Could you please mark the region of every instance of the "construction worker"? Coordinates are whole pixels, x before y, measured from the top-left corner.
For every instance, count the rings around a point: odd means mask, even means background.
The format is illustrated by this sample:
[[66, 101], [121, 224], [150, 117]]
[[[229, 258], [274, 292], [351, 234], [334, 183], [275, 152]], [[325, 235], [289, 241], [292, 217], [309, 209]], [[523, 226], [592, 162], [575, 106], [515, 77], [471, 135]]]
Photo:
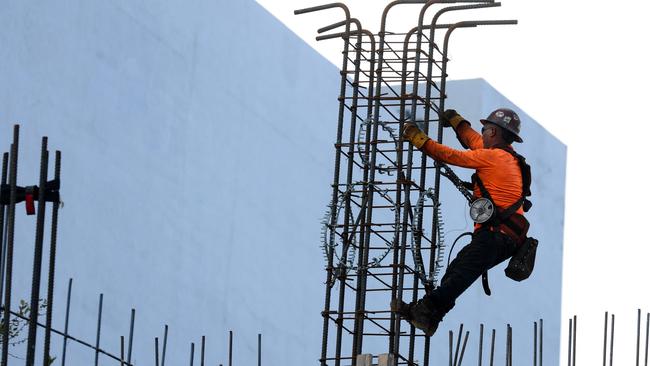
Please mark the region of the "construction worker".
[[[470, 124], [454, 110], [447, 110], [440, 118], [444, 127], [452, 127], [462, 145], [470, 150], [457, 150], [438, 143], [431, 139], [412, 123], [407, 123], [402, 136], [417, 148], [432, 158], [445, 163], [466, 168], [476, 169], [476, 173], [473, 177], [474, 194], [476, 198], [488, 196], [496, 208], [496, 212], [490, 220], [481, 224], [475, 224], [471, 242], [461, 250], [448, 267], [438, 287], [432, 290], [417, 302], [409, 304], [393, 300], [390, 307], [417, 328], [421, 329], [428, 336], [433, 335], [443, 317], [455, 304], [455, 300], [477, 279], [483, 274], [487, 275], [487, 270], [512, 257], [526, 238], [528, 223], [523, 216], [525, 196], [530, 194], [530, 170], [522, 167], [525, 162], [521, 156], [515, 153], [511, 146], [513, 142], [523, 142], [520, 136], [520, 119], [514, 111], [502, 107], [494, 111], [485, 119], [480, 120], [483, 126], [480, 134], [472, 129]], [[487, 286], [487, 277], [484, 277], [484, 285]]]

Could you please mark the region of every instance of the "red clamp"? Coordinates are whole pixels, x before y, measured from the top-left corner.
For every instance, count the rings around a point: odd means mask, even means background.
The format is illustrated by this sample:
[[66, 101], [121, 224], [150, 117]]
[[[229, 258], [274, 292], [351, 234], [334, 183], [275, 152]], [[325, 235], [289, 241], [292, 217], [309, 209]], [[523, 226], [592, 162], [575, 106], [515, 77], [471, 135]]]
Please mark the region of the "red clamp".
[[35, 213], [34, 197], [32, 193], [26, 193], [25, 198], [26, 215], [34, 215]]

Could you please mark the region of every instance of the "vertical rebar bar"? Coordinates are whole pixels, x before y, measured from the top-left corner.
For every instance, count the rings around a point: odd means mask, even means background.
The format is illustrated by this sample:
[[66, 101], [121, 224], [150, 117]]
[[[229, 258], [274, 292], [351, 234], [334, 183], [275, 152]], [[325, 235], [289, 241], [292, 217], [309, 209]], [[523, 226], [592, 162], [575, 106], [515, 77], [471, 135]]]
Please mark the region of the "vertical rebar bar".
[[573, 320], [573, 354], [572, 365], [575, 366], [576, 360], [576, 355], [577, 351], [576, 347], [577, 335], [577, 317], [578, 316], [574, 315]]
[[465, 351], [467, 343], [469, 336], [469, 331], [466, 331], [464, 339], [462, 348], [460, 354], [459, 361], [457, 365], [457, 366], [461, 366]]
[[533, 349], [533, 366], [537, 366], [537, 322], [534, 322], [534, 328]]
[[120, 336], [120, 366], [124, 366], [125, 351], [124, 336]]
[[493, 366], [494, 359], [495, 343], [496, 331], [494, 328], [492, 331], [491, 342], [490, 361], [490, 366]]
[[640, 342], [641, 322], [641, 309], [638, 309], [637, 322], [637, 333], [636, 352], [636, 366], [639, 366], [640, 346]]
[[72, 284], [73, 278], [69, 278], [68, 287], [66, 304], [66, 308], [64, 328], [64, 334], [62, 354], [62, 361], [61, 366], [65, 366], [66, 354], [67, 349], [68, 329], [69, 322], [70, 306]]
[[158, 337], [155, 337], [154, 341], [155, 355], [155, 366], [159, 366], [159, 342]]
[[161, 366], [164, 366], [165, 364], [166, 349], [167, 343], [168, 329], [168, 325], [166, 324], [164, 328], [163, 344], [162, 353], [162, 357]]
[[258, 366], [261, 366], [262, 362], [261, 363], [262, 347], [262, 333], [258, 334]]
[[132, 351], [133, 341], [134, 330], [135, 314], [135, 309], [131, 309], [130, 325], [129, 336], [128, 345], [127, 358], [127, 362], [130, 366], [131, 362]]
[[[330, 206], [333, 212], [335, 211], [338, 203], [339, 194], [340, 164], [342, 149], [343, 124], [345, 112], [345, 100], [347, 80], [346, 81], [349, 42], [344, 39], [343, 60], [340, 85], [337, 133], [335, 148], [335, 163], [332, 187], [332, 198]], [[328, 259], [326, 285], [325, 304], [323, 312], [323, 330], [322, 341], [321, 366], [326, 366], [329, 329], [329, 317], [331, 305], [331, 294], [335, 271], [333, 264], [333, 249], [327, 253]], [[345, 31], [348, 35], [350, 31], [350, 15], [349, 11], [345, 5], [340, 4], [329, 4], [305, 9], [295, 10], [293, 14], [301, 14], [328, 9], [336, 7], [340, 7], [345, 11], [346, 19]], [[342, 330], [342, 324], [338, 324], [337, 331], [337, 356], [340, 355], [340, 333]], [[336, 213], [331, 214], [330, 226], [333, 232], [337, 224], [336, 219]], [[337, 357], [336, 366], [339, 366], [340, 362]], [[344, 287], [343, 283], [340, 287]]]
[[508, 366], [512, 366], [512, 329], [510, 325], [511, 324], [507, 324], [507, 335], [506, 350], [507, 348], [506, 357], [506, 365]]
[[[46, 319], [43, 365], [46, 366], [50, 366], [50, 341], [52, 321], [53, 295], [55, 271], [58, 222], [58, 215], [59, 201], [57, 198], [53, 203], [51, 226], [51, 231], [49, 257], [48, 278], [47, 298]], [[54, 178], [58, 185], [59, 184], [61, 164], [61, 152], [57, 150], [55, 153], [55, 161]]]
[[650, 314], [649, 312], [646, 316], [645, 327], [645, 359], [644, 366], [648, 366], [648, 337], [650, 334]]
[[201, 348], [200, 361], [200, 365], [203, 366], [204, 366], [205, 360], [205, 336], [202, 336], [201, 341]]
[[194, 354], [195, 346], [194, 342], [191, 343], [190, 356], [190, 366], [193, 366], [194, 358]]
[[46, 204], [45, 197], [48, 167], [47, 137], [43, 137], [42, 140], [38, 200], [35, 243], [34, 250], [32, 278], [31, 300], [30, 305], [30, 317], [27, 343], [26, 366], [33, 366], [35, 361], [35, 352], [37, 332], [37, 326], [40, 304], [40, 289], [42, 265], [45, 214]]
[[484, 327], [484, 324], [480, 324], [479, 343], [478, 363], [478, 366], [482, 366], [483, 348]]
[[99, 350], [100, 346], [101, 324], [102, 317], [103, 299], [103, 294], [100, 294], [99, 301], [98, 315], [97, 326], [96, 340], [95, 349], [95, 366], [98, 366], [99, 362]]
[[571, 366], [572, 345], [573, 329], [573, 322], [571, 318], [569, 320], [569, 334], [568, 353], [568, 366]]
[[453, 331], [450, 330], [449, 333], [449, 366], [453, 366]]
[[460, 345], [463, 332], [463, 323], [461, 323], [459, 327], [459, 331], [454, 354], [454, 359], [453, 366], [457, 366], [459, 354]]
[[610, 343], [610, 366], [614, 365], [613, 364], [613, 359], [614, 341], [615, 321], [615, 315], [611, 313], [611, 324]]
[[540, 319], [539, 322], [539, 366], [543, 366], [544, 364], [545, 363], [541, 361], [544, 359], [544, 319]]
[[228, 364], [230, 366], [232, 366], [233, 348], [233, 332], [231, 331], [229, 331], [229, 339]]
[[[2, 303], [2, 298], [4, 294], [3, 290], [4, 288], [5, 262], [6, 264], [6, 246], [7, 242], [6, 238], [5, 221], [6, 206], [4, 199], [0, 205], [0, 239], [1, 243], [0, 264], [0, 303]], [[8, 168], [9, 158], [9, 154], [5, 152], [3, 155], [1, 183], [3, 188], [7, 183]]]
[[606, 310], [605, 314], [604, 323], [604, 331], [603, 340], [604, 338], [603, 347], [603, 366], [606, 366], [607, 345], [608, 325], [608, 313]]
[[7, 252], [6, 263], [4, 307], [3, 328], [2, 362], [1, 366], [8, 366], [9, 328], [11, 301], [11, 292], [13, 265], [14, 231], [15, 219], [16, 191], [18, 152], [19, 126], [15, 124], [13, 134], [13, 141], [11, 148], [9, 171], [10, 192], [7, 222]]

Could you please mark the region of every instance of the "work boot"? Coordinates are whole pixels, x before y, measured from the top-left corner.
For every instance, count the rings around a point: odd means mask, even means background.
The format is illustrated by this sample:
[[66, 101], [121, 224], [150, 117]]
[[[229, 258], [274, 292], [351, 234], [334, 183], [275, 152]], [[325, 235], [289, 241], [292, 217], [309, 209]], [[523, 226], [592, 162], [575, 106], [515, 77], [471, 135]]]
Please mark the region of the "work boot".
[[433, 335], [437, 329], [439, 324], [442, 319], [442, 314], [434, 308], [431, 308], [422, 298], [419, 301], [408, 304], [404, 302], [393, 299], [391, 302], [391, 310], [398, 314], [405, 320], [415, 327], [423, 331], [426, 336], [429, 337]]

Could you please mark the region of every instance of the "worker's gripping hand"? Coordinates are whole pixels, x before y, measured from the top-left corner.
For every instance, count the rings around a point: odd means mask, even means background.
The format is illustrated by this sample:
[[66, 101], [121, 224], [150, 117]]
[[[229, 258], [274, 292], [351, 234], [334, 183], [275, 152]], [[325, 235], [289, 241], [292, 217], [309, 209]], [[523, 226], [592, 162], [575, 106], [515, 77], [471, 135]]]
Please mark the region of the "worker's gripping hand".
[[423, 132], [414, 124], [410, 123], [406, 123], [404, 128], [403, 135], [404, 138], [412, 143], [416, 148], [420, 149], [430, 138]]
[[443, 123], [443, 127], [453, 127], [455, 130], [461, 122], [466, 121], [466, 120], [453, 109], [449, 109], [445, 111], [444, 111], [440, 118], [441, 122]]

